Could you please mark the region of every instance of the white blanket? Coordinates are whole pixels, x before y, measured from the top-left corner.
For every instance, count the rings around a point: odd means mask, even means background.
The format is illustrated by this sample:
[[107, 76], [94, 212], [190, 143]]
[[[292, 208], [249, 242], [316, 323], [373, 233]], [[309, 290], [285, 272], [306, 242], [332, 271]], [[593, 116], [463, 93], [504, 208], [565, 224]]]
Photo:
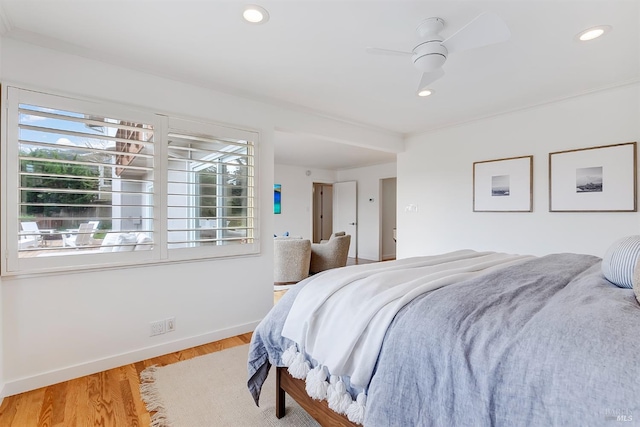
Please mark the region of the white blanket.
[[477, 252], [469, 250], [463, 250], [441, 255], [355, 266], [330, 270], [308, 279], [309, 283], [298, 293], [284, 325], [281, 335], [294, 341], [302, 353], [308, 355], [312, 366], [323, 365], [333, 375], [350, 377], [351, 387], [365, 390], [368, 386], [387, 328], [399, 310], [414, 298], [425, 293], [532, 257], [489, 252]]

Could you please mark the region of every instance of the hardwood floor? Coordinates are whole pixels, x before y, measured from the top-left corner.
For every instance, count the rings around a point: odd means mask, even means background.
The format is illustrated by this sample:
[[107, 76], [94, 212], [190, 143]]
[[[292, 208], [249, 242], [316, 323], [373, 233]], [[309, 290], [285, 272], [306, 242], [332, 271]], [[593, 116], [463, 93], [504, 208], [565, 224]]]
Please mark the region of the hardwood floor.
[[211, 343], [109, 370], [13, 396], [5, 397], [0, 408], [0, 427], [87, 427], [91, 426], [110, 427], [145, 427], [150, 425], [150, 416], [141, 399], [139, 391], [139, 373], [150, 365], [162, 366], [240, 345], [250, 343], [251, 333], [241, 335]]

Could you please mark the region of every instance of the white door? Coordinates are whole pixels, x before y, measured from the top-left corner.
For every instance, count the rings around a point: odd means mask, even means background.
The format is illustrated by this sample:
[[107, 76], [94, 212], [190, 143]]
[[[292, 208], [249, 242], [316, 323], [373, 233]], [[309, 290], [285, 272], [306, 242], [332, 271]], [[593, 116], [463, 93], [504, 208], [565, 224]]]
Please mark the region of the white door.
[[333, 232], [344, 231], [351, 236], [351, 240], [348, 257], [357, 258], [357, 196], [356, 181], [333, 183]]

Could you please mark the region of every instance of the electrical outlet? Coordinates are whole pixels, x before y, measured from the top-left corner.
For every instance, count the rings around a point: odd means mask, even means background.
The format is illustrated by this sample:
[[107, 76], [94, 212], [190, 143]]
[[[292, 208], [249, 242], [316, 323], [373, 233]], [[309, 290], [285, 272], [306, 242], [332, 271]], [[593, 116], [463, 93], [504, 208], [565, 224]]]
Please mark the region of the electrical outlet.
[[154, 336], [162, 334], [166, 333], [165, 332], [165, 320], [160, 320], [162, 321], [158, 321], [150, 322], [150, 336]]
[[167, 318], [165, 321], [165, 331], [167, 332], [171, 332], [175, 331], [176, 324], [175, 323], [175, 317], [170, 317], [172, 318]]

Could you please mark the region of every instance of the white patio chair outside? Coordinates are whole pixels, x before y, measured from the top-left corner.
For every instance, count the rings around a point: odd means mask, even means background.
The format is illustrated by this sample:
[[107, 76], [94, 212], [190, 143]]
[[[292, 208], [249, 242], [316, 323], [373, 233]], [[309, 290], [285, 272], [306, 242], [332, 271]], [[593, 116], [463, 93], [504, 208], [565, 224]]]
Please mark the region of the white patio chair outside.
[[43, 239], [37, 223], [33, 221], [26, 221], [21, 223], [21, 230], [19, 240], [19, 250], [38, 247], [41, 245]]
[[77, 232], [67, 234], [63, 234], [63, 247], [78, 247], [91, 245], [94, 242], [93, 237], [95, 231], [99, 225], [99, 221], [91, 221], [89, 222], [80, 224]]

